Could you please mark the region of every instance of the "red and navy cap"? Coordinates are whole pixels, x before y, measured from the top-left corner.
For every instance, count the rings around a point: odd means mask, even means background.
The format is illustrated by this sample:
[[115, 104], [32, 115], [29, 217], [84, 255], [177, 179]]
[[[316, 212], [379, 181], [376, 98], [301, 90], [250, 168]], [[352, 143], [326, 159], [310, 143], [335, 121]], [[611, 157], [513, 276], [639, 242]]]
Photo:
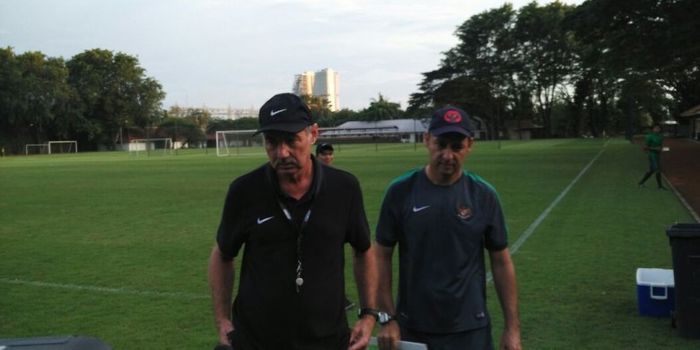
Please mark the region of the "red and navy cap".
[[313, 124], [311, 113], [309, 109], [301, 99], [297, 95], [289, 93], [282, 93], [276, 95], [271, 98], [260, 108], [259, 115], [259, 128], [255, 134], [268, 131], [281, 131], [285, 132], [296, 133], [308, 126]]
[[437, 136], [447, 133], [453, 132], [462, 134], [468, 137], [473, 137], [473, 131], [469, 115], [462, 109], [449, 105], [434, 112], [428, 130], [432, 135]]

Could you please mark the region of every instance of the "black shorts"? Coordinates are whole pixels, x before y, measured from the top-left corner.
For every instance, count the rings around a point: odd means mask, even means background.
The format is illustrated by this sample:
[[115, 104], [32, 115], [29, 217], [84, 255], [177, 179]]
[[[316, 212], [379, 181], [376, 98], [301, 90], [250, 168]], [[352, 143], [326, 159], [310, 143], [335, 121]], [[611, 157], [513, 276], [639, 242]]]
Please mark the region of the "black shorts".
[[257, 350], [280, 349], [286, 349], [323, 350], [346, 350], [349, 344], [350, 330], [346, 333], [315, 339], [281, 339], [272, 334], [267, 339], [255, 339], [249, 334], [238, 329], [229, 333], [229, 339], [234, 350]]
[[401, 327], [401, 340], [427, 344], [429, 350], [493, 350], [493, 343], [491, 335], [491, 328], [490, 324], [485, 327], [467, 331], [455, 333], [429, 333], [414, 331]]

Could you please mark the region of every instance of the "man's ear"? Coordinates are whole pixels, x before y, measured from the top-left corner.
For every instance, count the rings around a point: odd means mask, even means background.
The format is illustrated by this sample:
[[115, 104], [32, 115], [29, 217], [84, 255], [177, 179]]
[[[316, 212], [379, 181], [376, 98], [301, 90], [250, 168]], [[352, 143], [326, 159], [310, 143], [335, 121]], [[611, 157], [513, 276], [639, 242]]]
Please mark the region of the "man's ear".
[[311, 126], [310, 130], [311, 138], [311, 143], [313, 146], [317, 142], [319, 134], [319, 128], [317, 123], [315, 123]]

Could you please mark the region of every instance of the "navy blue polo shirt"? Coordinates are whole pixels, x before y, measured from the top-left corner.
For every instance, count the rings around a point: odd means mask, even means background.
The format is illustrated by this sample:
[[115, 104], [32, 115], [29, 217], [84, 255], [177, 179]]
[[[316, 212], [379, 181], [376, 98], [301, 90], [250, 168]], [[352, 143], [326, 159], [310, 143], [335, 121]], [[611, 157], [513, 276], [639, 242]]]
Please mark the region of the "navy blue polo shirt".
[[[347, 344], [334, 344], [335, 339], [347, 341], [348, 325], [344, 308], [344, 244], [349, 243], [356, 251], [365, 252], [370, 246], [370, 233], [364, 210], [362, 194], [357, 179], [350, 173], [320, 164], [314, 158], [314, 178], [311, 192], [317, 184], [319, 189], [297, 201], [281, 193], [273, 170], [268, 163], [232, 182], [227, 195], [217, 236], [218, 246], [225, 258], [233, 259], [243, 250], [239, 287], [233, 306], [233, 321], [236, 329], [244, 333], [245, 337], [263, 349], [304, 347], [315, 348], [329, 349], [347, 347]], [[302, 235], [302, 260], [304, 284], [296, 292], [297, 240], [301, 218], [310, 209], [311, 213]], [[279, 202], [284, 204], [292, 214], [294, 222], [288, 221]]]
[[395, 180], [387, 190], [382, 206], [376, 232], [376, 241], [383, 246], [399, 245], [399, 285], [396, 311], [398, 320], [403, 327], [413, 330], [432, 333], [451, 333], [480, 328], [488, 325], [489, 317], [486, 307], [484, 248], [497, 251], [507, 247], [507, 229], [496, 191], [487, 183], [476, 175], [464, 172], [457, 182], [448, 186], [435, 185], [428, 179], [424, 169], [412, 171]]

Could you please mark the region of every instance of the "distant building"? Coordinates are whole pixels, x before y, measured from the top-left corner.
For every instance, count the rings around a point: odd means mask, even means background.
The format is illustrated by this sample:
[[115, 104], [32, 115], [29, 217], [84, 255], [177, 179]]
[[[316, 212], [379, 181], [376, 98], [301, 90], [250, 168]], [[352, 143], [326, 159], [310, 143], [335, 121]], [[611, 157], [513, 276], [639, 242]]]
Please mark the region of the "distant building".
[[306, 95], [313, 95], [313, 88], [315, 77], [315, 73], [312, 71], [307, 71], [303, 73], [296, 75], [294, 80], [293, 91], [297, 96]]
[[422, 142], [422, 134], [427, 131], [427, 121], [418, 119], [394, 119], [392, 120], [386, 120], [369, 122], [361, 121], [348, 121], [335, 128], [322, 128], [319, 133], [319, 140], [330, 142], [399, 142], [407, 143]]
[[230, 107], [222, 108], [208, 107], [204, 106], [200, 107], [188, 107], [182, 106], [178, 107], [185, 111], [198, 109], [201, 110], [206, 111], [210, 114], [211, 118], [218, 119], [233, 120], [247, 117], [258, 118], [258, 109], [254, 108], [234, 108]]
[[[423, 141], [423, 135], [428, 129], [430, 118], [409, 119], [398, 119], [374, 121], [348, 121], [336, 127], [330, 128], [321, 128], [319, 131], [319, 140], [322, 142], [335, 142], [339, 143], [354, 142], [386, 142], [419, 143]], [[487, 135], [484, 128], [485, 124], [481, 118], [472, 116], [474, 139], [485, 139]]]
[[339, 74], [332, 69], [326, 68], [316, 72], [308, 71], [295, 75], [293, 86], [293, 92], [298, 95], [309, 95], [326, 99], [329, 104], [329, 109], [332, 111], [336, 111], [340, 110], [339, 95]]

